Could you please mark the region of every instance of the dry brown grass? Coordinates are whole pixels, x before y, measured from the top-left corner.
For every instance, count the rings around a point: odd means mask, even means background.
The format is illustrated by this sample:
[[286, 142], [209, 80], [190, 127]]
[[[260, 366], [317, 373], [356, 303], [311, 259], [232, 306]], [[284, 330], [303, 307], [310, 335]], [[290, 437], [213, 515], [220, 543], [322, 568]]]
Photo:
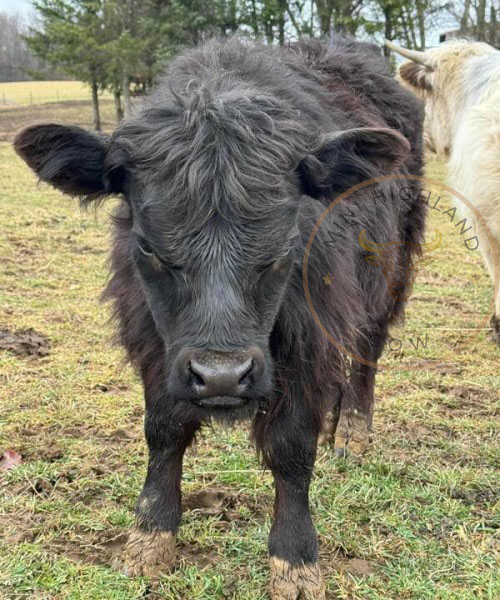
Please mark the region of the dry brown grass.
[[[248, 443], [245, 428], [207, 430], [187, 456], [183, 487], [189, 499], [179, 537], [177, 568], [151, 593], [145, 578], [126, 578], [109, 568], [112, 558], [120, 549], [144, 475], [146, 455], [142, 434], [141, 386], [129, 369], [120, 370], [121, 352], [109, 345], [108, 311], [97, 300], [106, 277], [107, 219], [109, 205], [98, 215], [80, 213], [75, 203], [36, 181], [6, 143], [0, 143], [0, 176], [2, 199], [0, 206], [0, 329], [20, 330], [32, 327], [50, 339], [49, 355], [25, 358], [0, 349], [0, 448], [19, 451], [24, 464], [3, 476], [0, 509], [0, 597], [7, 599], [135, 600], [142, 597], [176, 600], [258, 600], [266, 597], [267, 564], [266, 545], [272, 510], [272, 482], [269, 474], [261, 470]], [[335, 460], [327, 448], [320, 449], [311, 497], [321, 544], [321, 563], [330, 599], [370, 600], [493, 600], [500, 597], [498, 569], [499, 482], [498, 471], [499, 351], [477, 325], [487, 318], [492, 290], [478, 254], [466, 250], [453, 224], [431, 211], [430, 230], [439, 229], [445, 238], [432, 263], [420, 273], [404, 324], [392, 333], [402, 343], [387, 349], [378, 381], [374, 444], [363, 462]], [[41, 106], [40, 112], [0, 111], [0, 127], [6, 140], [18, 126], [34, 120], [52, 120], [90, 124], [91, 115], [82, 104]], [[207, 488], [221, 491], [216, 502], [190, 501]], [[442, 166], [432, 163], [433, 176], [443, 178]], [[428, 335], [427, 342], [416, 349], [411, 341]]]

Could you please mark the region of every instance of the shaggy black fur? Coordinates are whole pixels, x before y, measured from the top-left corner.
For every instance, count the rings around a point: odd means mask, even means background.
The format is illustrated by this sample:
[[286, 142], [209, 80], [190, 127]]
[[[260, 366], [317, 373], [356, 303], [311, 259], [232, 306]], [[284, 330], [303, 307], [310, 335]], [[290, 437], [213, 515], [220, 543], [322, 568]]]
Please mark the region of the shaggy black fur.
[[[314, 225], [328, 204], [348, 188], [367, 179], [391, 173], [421, 175], [422, 163], [422, 112], [418, 102], [389, 76], [384, 61], [375, 47], [339, 38], [327, 45], [309, 40], [280, 50], [238, 40], [214, 41], [178, 56], [137, 114], [120, 125], [108, 140], [78, 130], [50, 125], [26, 129], [16, 139], [16, 149], [42, 178], [70, 193], [86, 194], [90, 200], [120, 191], [124, 195], [115, 215], [110, 279], [104, 296], [113, 302], [120, 340], [143, 379], [146, 399], [146, 436], [150, 451], [148, 475], [137, 510], [140, 528], [176, 531], [180, 517], [180, 478], [183, 453], [201, 423], [212, 416], [230, 418], [242, 414], [223, 410], [221, 415], [192, 403], [177, 369], [178, 357], [187, 347], [229, 351], [252, 346], [262, 349], [266, 372], [249, 387], [248, 399], [254, 413], [254, 439], [276, 480], [276, 507], [269, 552], [293, 564], [317, 560], [317, 543], [308, 507], [308, 492], [321, 422], [334, 397], [371, 418], [375, 369], [354, 359], [358, 356], [375, 363], [382, 352], [389, 324], [402, 313], [414, 255], [420, 253], [426, 210], [417, 181], [388, 181], [357, 191], [331, 211], [313, 241], [308, 261], [308, 284], [315, 312], [338, 345], [329, 344], [305, 300], [302, 269], [305, 249]], [[398, 242], [391, 291], [379, 270], [369, 264], [357, 238], [362, 229], [373, 242]], [[325, 285], [323, 276], [329, 274], [334, 285]]]

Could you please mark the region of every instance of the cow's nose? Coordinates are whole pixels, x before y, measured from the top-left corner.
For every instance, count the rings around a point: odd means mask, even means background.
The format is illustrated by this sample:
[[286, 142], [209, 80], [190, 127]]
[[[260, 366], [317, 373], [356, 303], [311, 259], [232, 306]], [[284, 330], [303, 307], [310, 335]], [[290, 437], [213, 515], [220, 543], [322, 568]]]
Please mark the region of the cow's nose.
[[256, 347], [252, 349], [227, 352], [208, 350], [195, 350], [185, 355], [183, 362], [183, 369], [194, 400], [203, 405], [210, 405], [209, 399], [225, 397], [241, 398], [252, 386], [257, 376], [262, 373], [264, 360], [262, 351]]

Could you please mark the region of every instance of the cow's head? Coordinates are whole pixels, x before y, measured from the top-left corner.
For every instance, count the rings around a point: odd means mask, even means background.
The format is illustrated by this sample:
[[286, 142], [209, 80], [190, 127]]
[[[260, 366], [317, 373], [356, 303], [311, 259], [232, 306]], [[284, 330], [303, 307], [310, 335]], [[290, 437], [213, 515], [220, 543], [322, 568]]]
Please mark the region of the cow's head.
[[122, 123], [110, 137], [92, 134], [79, 128], [48, 124], [30, 127], [16, 136], [15, 149], [40, 178], [70, 195], [83, 197], [85, 201], [100, 199], [109, 194], [120, 194], [131, 219], [127, 234], [128, 260], [132, 261], [158, 331], [167, 347], [167, 391], [180, 402], [194, 403], [199, 411], [214, 414], [256, 406], [272, 392], [273, 372], [272, 331], [294, 267], [300, 275], [302, 256], [299, 234], [299, 215], [304, 194], [323, 200], [372, 175], [390, 172], [406, 155], [409, 149], [407, 140], [391, 129], [366, 128], [335, 132], [318, 141], [317, 133], [307, 131], [298, 113], [274, 99], [258, 93], [252, 97], [231, 94], [210, 98], [197, 93], [192, 97], [177, 97], [146, 109]]
[[494, 48], [484, 43], [457, 40], [444, 43], [440, 47], [431, 48], [424, 52], [406, 49], [386, 40], [386, 44], [389, 48], [410, 60], [401, 65], [398, 72], [400, 81], [425, 103], [425, 112], [424, 138], [429, 149], [444, 158], [448, 157], [451, 150], [453, 135], [463, 116], [462, 112], [475, 92], [474, 81], [478, 74], [470, 61], [475, 58], [496, 52]]

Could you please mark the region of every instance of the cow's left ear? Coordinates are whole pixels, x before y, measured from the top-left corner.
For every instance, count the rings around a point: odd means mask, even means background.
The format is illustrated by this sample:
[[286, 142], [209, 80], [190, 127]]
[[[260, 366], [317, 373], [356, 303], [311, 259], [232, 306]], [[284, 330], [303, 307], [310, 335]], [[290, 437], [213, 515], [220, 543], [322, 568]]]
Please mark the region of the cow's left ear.
[[410, 145], [407, 139], [400, 133], [390, 128], [377, 128], [367, 127], [347, 130], [328, 135], [320, 148], [312, 155], [306, 156], [299, 165], [298, 172], [304, 193], [315, 198], [324, 198], [328, 199], [334, 194], [342, 193], [357, 184], [375, 177], [392, 173], [404, 160], [410, 152]]
[[90, 199], [109, 194], [121, 192], [121, 178], [117, 172], [112, 172], [106, 165], [106, 155], [110, 139], [106, 135], [95, 134], [75, 126], [69, 126], [54, 124], [43, 124], [29, 127], [19, 132], [14, 141], [14, 149], [39, 178], [65, 193], [74, 196], [83, 196]]
[[430, 68], [420, 64], [410, 61], [403, 64], [399, 67], [398, 74], [403, 83], [413, 88], [417, 95], [419, 91], [425, 91], [429, 92], [433, 90], [432, 80], [433, 76], [433, 70]]

